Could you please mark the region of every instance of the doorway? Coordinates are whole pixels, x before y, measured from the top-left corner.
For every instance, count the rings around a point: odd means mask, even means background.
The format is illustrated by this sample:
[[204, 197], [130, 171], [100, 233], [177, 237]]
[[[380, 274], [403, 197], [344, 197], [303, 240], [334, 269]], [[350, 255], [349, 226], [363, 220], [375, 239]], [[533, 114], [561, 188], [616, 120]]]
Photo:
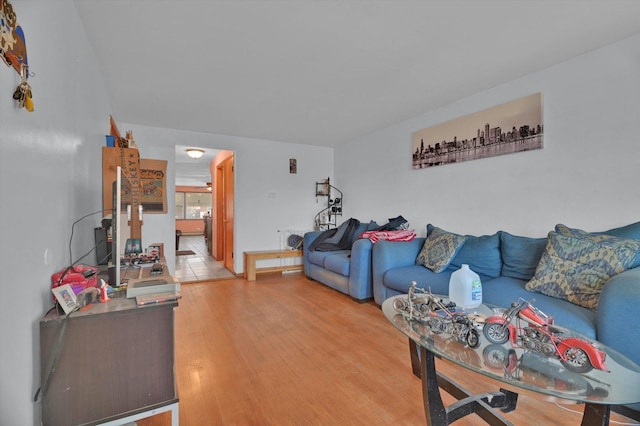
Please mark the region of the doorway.
[[[176, 231], [181, 231], [180, 242], [180, 251], [176, 253], [176, 275], [182, 282], [235, 277], [233, 259], [234, 248], [233, 239], [234, 218], [233, 214], [234, 198], [234, 152], [215, 149], [194, 147], [204, 152], [200, 159], [189, 158], [186, 152], [191, 147], [176, 145], [175, 154], [176, 221]], [[201, 192], [206, 191], [211, 194], [211, 210], [205, 215], [212, 217], [194, 218], [190, 221], [180, 220], [178, 212], [179, 192], [191, 189]], [[210, 248], [206, 247], [210, 241]]]
[[181, 235], [180, 247], [182, 252], [188, 251], [194, 254], [189, 254], [176, 256], [175, 276], [181, 282], [207, 281], [214, 280], [235, 278], [235, 275], [225, 268], [222, 262], [215, 260], [207, 251], [206, 244], [202, 235]]

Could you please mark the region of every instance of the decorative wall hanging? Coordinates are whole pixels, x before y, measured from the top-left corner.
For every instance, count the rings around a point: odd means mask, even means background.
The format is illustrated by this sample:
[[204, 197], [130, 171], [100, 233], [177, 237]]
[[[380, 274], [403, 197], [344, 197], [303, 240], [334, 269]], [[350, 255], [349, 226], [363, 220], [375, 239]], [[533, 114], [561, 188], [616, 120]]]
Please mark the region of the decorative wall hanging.
[[316, 197], [327, 197], [327, 207], [318, 212], [314, 218], [315, 230], [327, 230], [338, 226], [337, 221], [338, 216], [342, 216], [342, 209], [343, 193], [336, 187], [330, 184], [329, 176], [326, 180], [320, 182], [316, 182]]
[[543, 148], [543, 140], [542, 93], [538, 93], [418, 131], [413, 134], [413, 144], [412, 163], [415, 170], [441, 165]]
[[142, 190], [141, 202], [145, 213], [167, 213], [166, 192], [166, 174], [167, 160], [140, 159], [141, 171], [141, 184]]
[[24, 107], [29, 111], [33, 111], [32, 93], [31, 88], [27, 82], [27, 78], [32, 75], [29, 70], [25, 37], [23, 30], [17, 23], [17, 18], [12, 6], [8, 0], [0, 0], [0, 55], [6, 64], [14, 68], [21, 78], [21, 82], [14, 92], [13, 97], [18, 103], [20, 108]]

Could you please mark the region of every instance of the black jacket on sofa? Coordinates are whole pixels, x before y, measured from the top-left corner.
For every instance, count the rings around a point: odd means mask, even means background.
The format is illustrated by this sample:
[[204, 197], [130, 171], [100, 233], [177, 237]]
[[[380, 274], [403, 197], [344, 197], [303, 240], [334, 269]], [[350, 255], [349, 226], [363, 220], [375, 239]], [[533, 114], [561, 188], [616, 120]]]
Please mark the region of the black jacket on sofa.
[[337, 228], [328, 230], [321, 233], [312, 243], [307, 249], [311, 251], [327, 251], [350, 250], [353, 242], [357, 238], [356, 231], [361, 222], [358, 219], [350, 218], [349, 220], [343, 223]]

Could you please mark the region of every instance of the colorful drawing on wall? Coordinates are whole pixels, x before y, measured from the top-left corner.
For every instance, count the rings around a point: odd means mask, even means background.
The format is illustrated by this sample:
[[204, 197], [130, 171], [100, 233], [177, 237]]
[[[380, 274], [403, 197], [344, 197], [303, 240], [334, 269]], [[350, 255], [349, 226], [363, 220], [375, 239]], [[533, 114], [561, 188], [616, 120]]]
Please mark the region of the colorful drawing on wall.
[[542, 149], [544, 133], [542, 110], [542, 92], [532, 95], [427, 128], [417, 131], [413, 135], [413, 144], [412, 163], [414, 169], [422, 169], [442, 165], [538, 149]]
[[150, 213], [167, 213], [166, 192], [166, 174], [167, 160], [162, 160], [140, 159], [141, 173], [141, 202], [145, 214]]
[[0, 46], [2, 58], [7, 65], [13, 67], [21, 75], [23, 65], [28, 68], [27, 53], [25, 37], [23, 30], [17, 23], [17, 18], [12, 6], [8, 0], [0, 0]]
[[19, 108], [24, 108], [31, 113], [34, 109], [32, 90], [27, 80], [30, 74], [28, 67], [27, 53], [25, 37], [23, 30], [17, 23], [17, 18], [12, 6], [8, 0], [0, 0], [0, 55], [5, 63], [15, 69], [21, 77], [21, 82], [17, 87], [13, 94], [13, 99], [17, 101]]

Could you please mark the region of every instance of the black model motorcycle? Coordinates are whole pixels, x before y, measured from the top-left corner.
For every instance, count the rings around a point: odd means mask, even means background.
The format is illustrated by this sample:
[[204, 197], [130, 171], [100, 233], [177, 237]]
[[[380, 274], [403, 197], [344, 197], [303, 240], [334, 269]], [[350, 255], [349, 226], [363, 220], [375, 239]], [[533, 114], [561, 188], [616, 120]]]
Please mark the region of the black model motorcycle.
[[435, 313], [431, 314], [429, 325], [433, 333], [438, 334], [445, 333], [449, 334], [466, 343], [471, 348], [476, 348], [480, 343], [480, 335], [478, 330], [482, 325], [471, 318], [465, 312], [452, 312], [443, 305], [441, 309]]

